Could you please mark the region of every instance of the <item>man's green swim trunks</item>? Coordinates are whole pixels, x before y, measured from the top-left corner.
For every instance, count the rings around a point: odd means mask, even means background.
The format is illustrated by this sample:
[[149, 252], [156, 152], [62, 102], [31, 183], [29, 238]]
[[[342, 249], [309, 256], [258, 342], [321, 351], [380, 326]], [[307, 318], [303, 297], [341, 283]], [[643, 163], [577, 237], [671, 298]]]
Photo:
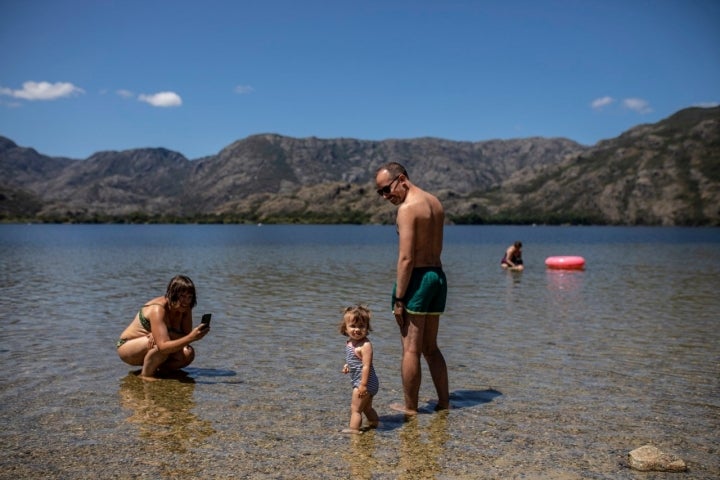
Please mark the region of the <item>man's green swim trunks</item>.
[[[418, 315], [438, 315], [444, 312], [446, 303], [447, 293], [447, 283], [445, 274], [441, 267], [419, 267], [412, 270], [410, 281], [405, 294], [405, 308], [408, 313]], [[392, 297], [392, 307], [397, 299], [395, 295], [397, 284], [394, 285]]]

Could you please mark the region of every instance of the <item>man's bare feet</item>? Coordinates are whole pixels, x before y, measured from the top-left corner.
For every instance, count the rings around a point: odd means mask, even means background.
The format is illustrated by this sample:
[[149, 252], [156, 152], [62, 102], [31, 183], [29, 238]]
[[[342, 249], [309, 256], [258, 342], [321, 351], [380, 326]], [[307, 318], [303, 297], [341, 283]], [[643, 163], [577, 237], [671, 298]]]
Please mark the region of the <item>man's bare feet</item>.
[[350, 434], [358, 434], [356, 435], [362, 434], [362, 431], [355, 429], [346, 428], [341, 431], [341, 433]]
[[407, 416], [416, 416], [418, 412], [416, 411], [418, 410], [411, 410], [406, 408], [403, 404], [397, 403], [392, 403], [394, 404], [390, 404], [390, 408], [393, 410], [400, 412], [406, 415]]

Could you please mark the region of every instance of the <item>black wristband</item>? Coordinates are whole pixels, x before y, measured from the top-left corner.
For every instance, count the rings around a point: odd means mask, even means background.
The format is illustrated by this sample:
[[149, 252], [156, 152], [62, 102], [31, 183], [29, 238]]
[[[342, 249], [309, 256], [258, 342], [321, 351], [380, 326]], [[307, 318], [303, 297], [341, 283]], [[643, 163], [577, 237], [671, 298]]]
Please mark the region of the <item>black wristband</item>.
[[395, 302], [398, 302], [405, 303], [405, 299], [403, 298], [396, 297], [395, 300]]

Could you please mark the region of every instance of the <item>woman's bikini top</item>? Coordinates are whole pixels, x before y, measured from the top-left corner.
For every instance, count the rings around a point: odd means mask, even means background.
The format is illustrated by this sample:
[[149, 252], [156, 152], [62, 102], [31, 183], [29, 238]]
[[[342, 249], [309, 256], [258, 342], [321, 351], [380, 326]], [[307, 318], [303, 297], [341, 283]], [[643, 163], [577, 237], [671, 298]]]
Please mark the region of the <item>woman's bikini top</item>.
[[152, 304], [147, 304], [142, 306], [139, 311], [138, 314], [138, 318], [140, 323], [143, 328], [149, 332], [151, 331], [151, 325], [150, 320], [143, 315], [142, 310], [144, 308], [148, 306], [154, 305], [163, 306], [164, 308], [164, 305], [155, 303], [150, 303]]

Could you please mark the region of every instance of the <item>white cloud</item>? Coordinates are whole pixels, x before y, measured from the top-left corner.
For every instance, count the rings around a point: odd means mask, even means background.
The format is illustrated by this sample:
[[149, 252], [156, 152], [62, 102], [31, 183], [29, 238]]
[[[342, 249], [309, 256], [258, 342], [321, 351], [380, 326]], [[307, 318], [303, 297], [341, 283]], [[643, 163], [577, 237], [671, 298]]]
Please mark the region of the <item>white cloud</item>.
[[591, 104], [592, 108], [596, 110], [600, 110], [605, 107], [615, 102], [615, 99], [609, 96], [603, 96], [605, 97], [598, 98], [594, 100]]
[[[646, 114], [652, 112], [653, 110], [650, 106], [649, 102], [640, 98], [626, 98], [620, 101], [620, 105], [627, 110], [631, 110], [640, 114]], [[612, 104], [616, 103], [616, 99], [610, 96], [604, 96], [596, 99], [591, 102], [591, 107], [595, 110], [602, 110]]]
[[23, 83], [22, 89], [16, 90], [8, 88], [0, 87], [0, 95], [5, 95], [21, 99], [33, 101], [36, 100], [53, 100], [64, 97], [85, 93], [83, 89], [76, 86], [71, 83], [65, 82], [59, 82], [53, 83], [28, 81]]
[[625, 98], [622, 103], [625, 108], [632, 110], [641, 114], [649, 113], [653, 111], [650, 107], [648, 101], [638, 98]]
[[121, 89], [114, 92], [118, 95], [124, 98], [130, 98], [134, 97], [134, 93], [128, 90], [122, 89]]
[[156, 107], [176, 107], [182, 105], [182, 100], [180, 96], [173, 92], [161, 92], [153, 94], [140, 94], [137, 99]]
[[251, 93], [255, 90], [252, 86], [246, 85], [239, 85], [234, 88], [235, 93], [242, 94], [247, 94]]
[[[6, 107], [9, 108], [18, 108], [22, 106], [22, 103], [13, 101], [7, 102], [3, 100], [0, 100], [0, 106]], [[1, 88], [0, 88], [1, 91], [3, 89]]]
[[701, 102], [693, 105], [694, 107], [707, 108], [713, 108], [719, 106], [720, 106], [720, 102]]

